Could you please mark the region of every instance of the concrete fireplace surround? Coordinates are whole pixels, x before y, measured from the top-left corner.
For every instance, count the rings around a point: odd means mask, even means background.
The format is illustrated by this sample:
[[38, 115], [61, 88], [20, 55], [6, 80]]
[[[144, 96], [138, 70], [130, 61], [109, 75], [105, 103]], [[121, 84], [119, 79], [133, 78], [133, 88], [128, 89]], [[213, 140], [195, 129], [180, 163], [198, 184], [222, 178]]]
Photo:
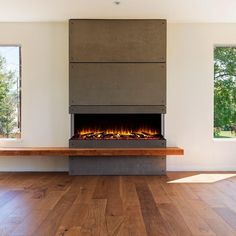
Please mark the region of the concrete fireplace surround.
[[[69, 108], [72, 119], [72, 136], [75, 131], [75, 117], [85, 113], [93, 115], [98, 114], [124, 114], [158, 114], [162, 113], [162, 120], [163, 124], [160, 128], [160, 132], [164, 133], [164, 115], [166, 111], [166, 20], [134, 20], [130, 19], [126, 20], [94, 20], [77, 19], [69, 21]], [[166, 173], [166, 155], [160, 158], [140, 156], [135, 158], [131, 157], [122, 157], [116, 156], [99, 158], [93, 157], [73, 157], [69, 157], [69, 173], [73, 175], [84, 175], [88, 174], [93, 175], [103, 174], [107, 175], [161, 175]], [[70, 139], [69, 146], [73, 148], [91, 148], [114, 147], [125, 148], [129, 147], [146, 148], [166, 147], [166, 140], [109, 140], [82, 140]]]

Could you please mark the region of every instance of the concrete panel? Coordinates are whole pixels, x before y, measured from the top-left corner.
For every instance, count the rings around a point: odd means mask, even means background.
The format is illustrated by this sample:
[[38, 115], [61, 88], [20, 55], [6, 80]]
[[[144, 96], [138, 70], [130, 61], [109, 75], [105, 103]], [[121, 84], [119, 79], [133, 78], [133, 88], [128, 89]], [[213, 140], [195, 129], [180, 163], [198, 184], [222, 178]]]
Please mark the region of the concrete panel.
[[88, 106], [84, 105], [78, 106], [74, 105], [69, 107], [69, 113], [72, 114], [119, 114], [136, 114], [140, 113], [145, 114], [165, 114], [166, 112], [166, 106], [119, 106], [118, 105], [114, 106], [101, 106], [103, 105], [96, 106], [90, 105]]
[[136, 105], [140, 106], [149, 105], [166, 105], [166, 67], [165, 63], [70, 63], [70, 105]]
[[166, 21], [164, 20], [120, 20], [93, 20], [80, 19], [76, 20], [70, 20], [69, 27], [70, 62], [166, 62]]
[[69, 139], [69, 147], [74, 148], [149, 148], [166, 147], [166, 140], [75, 140], [71, 139], [70, 141]]
[[117, 157], [69, 157], [69, 174], [72, 175], [166, 175], [166, 157]]

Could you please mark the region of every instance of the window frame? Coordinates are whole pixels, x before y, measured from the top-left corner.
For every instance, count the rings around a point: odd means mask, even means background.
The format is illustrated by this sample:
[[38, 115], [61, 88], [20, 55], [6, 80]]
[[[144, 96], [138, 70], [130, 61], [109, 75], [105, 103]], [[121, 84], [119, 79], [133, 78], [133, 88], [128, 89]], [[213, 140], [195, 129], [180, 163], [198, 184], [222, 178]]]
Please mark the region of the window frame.
[[18, 90], [19, 100], [19, 111], [17, 115], [18, 115], [18, 123], [17, 125], [19, 126], [20, 134], [18, 138], [0, 138], [0, 144], [2, 140], [3, 143], [8, 142], [22, 142], [22, 45], [20, 44], [1, 44], [0, 42], [0, 47], [17, 47], [19, 50], [19, 80], [18, 78], [19, 86]]
[[214, 119], [215, 115], [214, 102], [215, 102], [214, 98], [215, 92], [214, 93], [215, 85], [214, 81], [215, 77], [214, 63], [215, 55], [215, 48], [220, 47], [224, 48], [232, 47], [236, 48], [236, 44], [232, 43], [233, 44], [227, 43], [222, 43], [220, 44], [215, 44], [213, 45], [212, 60], [212, 73], [213, 77], [212, 84], [212, 92], [213, 100], [212, 107], [213, 105], [212, 114], [212, 133], [213, 141], [216, 142], [236, 142], [236, 136], [231, 138], [216, 138], [214, 135]]

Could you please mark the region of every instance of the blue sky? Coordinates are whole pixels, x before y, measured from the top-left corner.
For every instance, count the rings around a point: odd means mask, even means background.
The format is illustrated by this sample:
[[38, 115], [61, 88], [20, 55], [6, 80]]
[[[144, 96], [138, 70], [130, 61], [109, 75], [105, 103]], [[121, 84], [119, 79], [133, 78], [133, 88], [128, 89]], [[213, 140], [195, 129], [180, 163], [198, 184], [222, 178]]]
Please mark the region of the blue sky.
[[20, 50], [18, 46], [1, 46], [0, 44], [0, 55], [4, 57], [6, 60], [6, 68], [14, 71], [19, 72], [19, 54]]

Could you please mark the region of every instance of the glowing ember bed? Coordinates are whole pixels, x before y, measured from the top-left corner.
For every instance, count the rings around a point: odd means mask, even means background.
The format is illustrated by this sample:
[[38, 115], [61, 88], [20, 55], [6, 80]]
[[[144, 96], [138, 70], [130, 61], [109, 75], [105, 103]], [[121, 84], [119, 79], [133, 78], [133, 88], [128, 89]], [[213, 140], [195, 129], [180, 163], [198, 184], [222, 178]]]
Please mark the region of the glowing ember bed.
[[89, 147], [121, 147], [165, 147], [165, 140], [162, 133], [162, 118], [161, 114], [75, 114], [73, 120], [74, 132], [72, 137], [70, 140], [70, 147], [82, 147], [84, 148]]

